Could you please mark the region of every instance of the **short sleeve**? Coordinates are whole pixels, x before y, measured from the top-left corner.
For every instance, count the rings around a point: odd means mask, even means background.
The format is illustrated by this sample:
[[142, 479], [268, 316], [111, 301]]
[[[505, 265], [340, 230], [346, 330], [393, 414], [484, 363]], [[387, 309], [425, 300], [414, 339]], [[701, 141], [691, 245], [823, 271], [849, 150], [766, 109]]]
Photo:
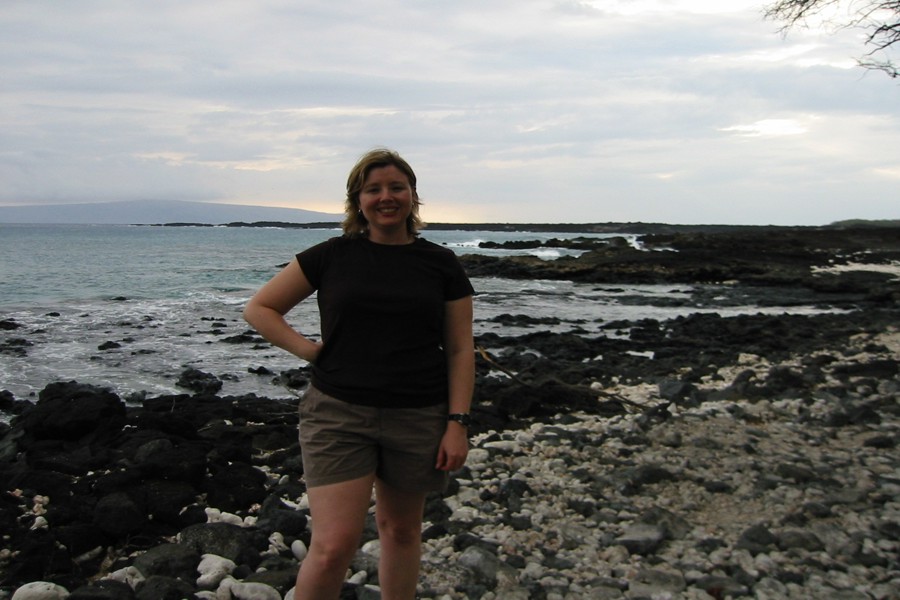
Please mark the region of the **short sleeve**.
[[316, 289], [319, 289], [326, 267], [333, 253], [335, 244], [337, 238], [332, 238], [304, 250], [296, 255], [297, 260], [304, 275], [312, 286]]
[[445, 291], [444, 293], [445, 301], [451, 301], [474, 295], [475, 291], [461, 263], [456, 255], [450, 251], [449, 253], [447, 269], [447, 279], [445, 283]]

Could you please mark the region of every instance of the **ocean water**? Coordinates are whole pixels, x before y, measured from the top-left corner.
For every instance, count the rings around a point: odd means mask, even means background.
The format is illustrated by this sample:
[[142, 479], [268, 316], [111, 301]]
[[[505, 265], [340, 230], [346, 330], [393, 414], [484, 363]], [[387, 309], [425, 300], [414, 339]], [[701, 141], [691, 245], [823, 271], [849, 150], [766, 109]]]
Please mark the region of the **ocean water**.
[[[272, 377], [250, 374], [247, 369], [263, 366], [275, 373], [301, 365], [301, 361], [277, 349], [254, 349], [251, 344], [227, 343], [226, 338], [250, 331], [239, 315], [246, 300], [298, 251], [340, 233], [336, 230], [261, 228], [56, 225], [0, 225], [0, 319], [18, 323], [18, 329], [0, 329], [0, 387], [23, 399], [33, 398], [49, 382], [75, 380], [109, 387], [121, 395], [184, 393], [175, 383], [181, 371], [190, 366], [217, 375], [225, 381], [221, 394], [254, 393], [276, 398], [292, 398], [292, 392], [274, 383]], [[764, 307], [749, 299], [745, 304], [717, 306], [715, 290], [704, 289], [700, 303], [696, 286], [601, 286], [554, 281], [475, 278], [475, 331], [517, 335], [531, 329], [498, 323], [496, 316], [556, 317], [560, 323], [540, 327], [602, 335], [604, 322], [642, 318], [664, 319], [695, 312], [743, 313], [750, 312], [814, 312], [812, 306]], [[571, 252], [549, 249], [522, 251], [480, 249], [479, 242], [576, 237], [581, 234], [519, 232], [427, 231], [422, 236], [457, 252], [502, 255], [533, 253], [549, 260]], [[304, 302], [288, 315], [291, 323], [306, 334], [318, 334], [318, 320], [314, 301]], [[25, 340], [24, 356], [8, 349]]]

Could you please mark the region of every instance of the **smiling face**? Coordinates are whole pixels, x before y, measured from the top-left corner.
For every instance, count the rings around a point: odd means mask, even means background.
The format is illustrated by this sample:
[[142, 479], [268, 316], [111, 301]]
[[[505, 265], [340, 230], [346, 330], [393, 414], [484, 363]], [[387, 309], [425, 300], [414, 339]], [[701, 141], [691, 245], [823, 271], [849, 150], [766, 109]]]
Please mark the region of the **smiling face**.
[[416, 194], [406, 175], [394, 165], [385, 166], [372, 168], [366, 177], [359, 194], [359, 209], [368, 223], [369, 239], [377, 243], [394, 244], [411, 242], [406, 223], [412, 212]]
[[[345, 237], [370, 237], [372, 233], [371, 222], [379, 229], [375, 233], [376, 239], [383, 233], [391, 233], [400, 241], [384, 243], [406, 243], [418, 235], [419, 229], [424, 226], [419, 216], [420, 201], [418, 196], [416, 175], [409, 163], [395, 151], [385, 148], [376, 148], [363, 155], [349, 173], [346, 186], [345, 209], [345, 216], [342, 226]], [[365, 208], [363, 200], [363, 188], [367, 185], [378, 187], [382, 178], [386, 178], [388, 184], [395, 184], [396, 192], [400, 192], [401, 183], [411, 191], [411, 206], [407, 211], [404, 204], [406, 196], [401, 193], [397, 198], [393, 199], [386, 195], [384, 204], [379, 211], [375, 210], [378, 204], [378, 193], [372, 188], [366, 196]], [[402, 239], [402, 234], [393, 230], [393, 225], [387, 217], [393, 211], [388, 202], [397, 202], [397, 213], [406, 213], [406, 239]], [[388, 226], [389, 230], [383, 230], [383, 226]]]

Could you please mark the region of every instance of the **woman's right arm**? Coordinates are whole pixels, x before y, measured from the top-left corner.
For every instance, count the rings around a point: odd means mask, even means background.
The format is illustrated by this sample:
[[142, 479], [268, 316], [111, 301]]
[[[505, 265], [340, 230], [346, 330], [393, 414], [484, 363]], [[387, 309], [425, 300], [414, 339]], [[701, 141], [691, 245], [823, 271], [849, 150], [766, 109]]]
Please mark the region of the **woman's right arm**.
[[244, 318], [261, 335], [271, 343], [313, 364], [321, 349], [322, 343], [308, 340], [285, 321], [284, 315], [300, 302], [310, 296], [315, 290], [301, 269], [298, 261], [295, 257], [288, 265], [261, 288], [248, 302], [243, 311]]

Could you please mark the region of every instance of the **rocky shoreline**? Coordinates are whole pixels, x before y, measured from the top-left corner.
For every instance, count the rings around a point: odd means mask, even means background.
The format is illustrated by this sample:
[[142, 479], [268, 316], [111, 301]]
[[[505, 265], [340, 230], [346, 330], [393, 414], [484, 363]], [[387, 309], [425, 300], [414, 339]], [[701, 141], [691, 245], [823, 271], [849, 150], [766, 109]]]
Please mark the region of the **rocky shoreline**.
[[[579, 258], [537, 263], [524, 259], [465, 258], [469, 271], [505, 277], [571, 278], [606, 285], [621, 281], [733, 282], [730, 293], [772, 301], [811, 301], [830, 312], [804, 316], [696, 314], [678, 319], [604, 323], [607, 336], [542, 331], [540, 315], [504, 315], [503, 319], [532, 325], [532, 332], [521, 336], [480, 335], [477, 342], [478, 378], [470, 461], [453, 478], [449, 493], [429, 500], [420, 593], [421, 599], [641, 599], [808, 598], [886, 600], [900, 597], [900, 340], [897, 279], [886, 272], [840, 269], [848, 264], [895, 265], [900, 236], [853, 232], [840, 236], [752, 236], [739, 232], [643, 236], [641, 251], [616, 243], [590, 249]], [[310, 537], [293, 405], [256, 396], [220, 397], [214, 375], [191, 371], [175, 375], [191, 393], [125, 401], [108, 390], [71, 382], [48, 384], [35, 404], [0, 393], [0, 408], [18, 415], [9, 426], [0, 426], [0, 531], [0, 598], [139, 599], [198, 598], [289, 599], [290, 585]], [[370, 526], [345, 589], [345, 598], [377, 598], [377, 542]], [[302, 388], [306, 374], [300, 369], [277, 375]]]

